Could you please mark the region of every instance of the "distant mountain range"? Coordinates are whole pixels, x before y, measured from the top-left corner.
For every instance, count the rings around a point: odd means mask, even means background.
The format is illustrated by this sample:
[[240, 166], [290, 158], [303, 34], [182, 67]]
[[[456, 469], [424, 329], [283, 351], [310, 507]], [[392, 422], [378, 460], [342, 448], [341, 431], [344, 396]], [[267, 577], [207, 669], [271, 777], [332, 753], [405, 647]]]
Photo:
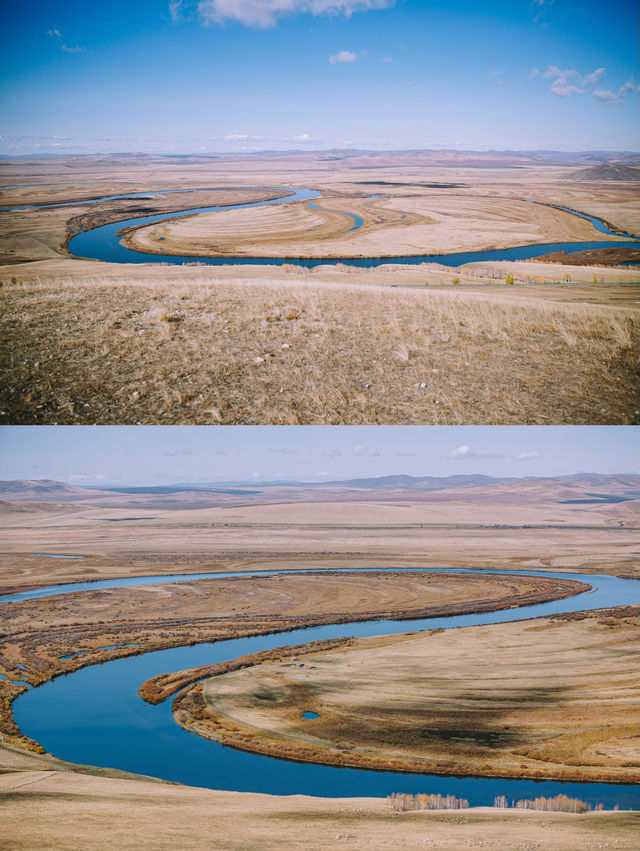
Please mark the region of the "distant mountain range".
[[119, 495], [152, 495], [161, 496], [191, 493], [203, 497], [208, 494], [230, 497], [286, 496], [291, 499], [305, 491], [311, 500], [325, 491], [337, 495], [352, 492], [386, 493], [407, 491], [415, 493], [478, 488], [487, 496], [493, 489], [503, 495], [520, 489], [533, 490], [562, 488], [562, 495], [581, 497], [585, 494], [614, 495], [627, 499], [634, 499], [640, 496], [640, 476], [635, 474], [607, 474], [582, 473], [556, 477], [494, 477], [483, 475], [456, 475], [444, 477], [399, 475], [320, 482], [283, 481], [254, 483], [229, 481], [206, 483], [179, 482], [166, 485], [158, 485], [85, 487], [48, 479], [0, 481], [0, 499], [15, 502], [47, 502], [70, 503], [111, 499]]

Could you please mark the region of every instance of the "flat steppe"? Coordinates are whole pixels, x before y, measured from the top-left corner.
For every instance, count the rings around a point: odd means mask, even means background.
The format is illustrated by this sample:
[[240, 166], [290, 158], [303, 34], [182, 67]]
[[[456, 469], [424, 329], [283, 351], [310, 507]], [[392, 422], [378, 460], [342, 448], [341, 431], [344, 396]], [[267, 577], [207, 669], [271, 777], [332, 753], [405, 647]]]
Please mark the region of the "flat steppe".
[[[638, 606], [484, 626], [358, 639], [343, 646], [214, 676], [180, 694], [174, 704], [175, 719], [189, 730], [245, 750], [329, 764], [441, 773], [583, 781], [638, 782], [640, 778], [637, 762], [640, 728], [637, 710], [639, 679], [637, 664]], [[304, 712], [315, 713], [317, 717], [304, 718]]]
[[[431, 490], [369, 480], [369, 484], [277, 485], [220, 489], [216, 492], [188, 490], [167, 494], [129, 494], [94, 490], [52, 482], [2, 483], [0, 491], [0, 588], [6, 593], [45, 584], [131, 576], [208, 571], [361, 567], [453, 567], [525, 570], [529, 568], [638, 577], [637, 539], [639, 522], [636, 476], [595, 476], [571, 481], [540, 478]], [[82, 556], [77, 559], [51, 559], [37, 553]]]
[[[2, 205], [77, 200], [77, 206], [0, 213], [5, 354], [1, 363], [0, 422], [40, 424], [107, 423], [280, 424], [628, 423], [637, 422], [638, 271], [622, 267], [530, 262], [478, 262], [454, 269], [437, 264], [356, 269], [335, 261], [338, 257], [449, 252], [565, 240], [613, 241], [582, 219], [547, 205], [555, 204], [597, 215], [625, 232], [640, 233], [636, 181], [581, 180], [582, 167], [571, 162], [550, 164], [520, 156], [417, 154], [328, 158], [316, 155], [177, 160], [151, 157], [4, 162], [5, 183], [25, 186], [0, 192]], [[131, 231], [127, 237], [148, 250], [252, 256], [326, 256], [327, 264], [310, 271], [293, 266], [177, 267], [78, 260], [65, 252], [69, 220], [83, 227], [133, 216], [256, 198], [254, 187], [292, 186], [318, 189], [317, 211], [302, 202], [192, 216]], [[189, 187], [212, 187], [188, 193], [83, 204], [88, 198], [126, 192]], [[363, 227], [351, 233], [352, 213], [363, 218]]]

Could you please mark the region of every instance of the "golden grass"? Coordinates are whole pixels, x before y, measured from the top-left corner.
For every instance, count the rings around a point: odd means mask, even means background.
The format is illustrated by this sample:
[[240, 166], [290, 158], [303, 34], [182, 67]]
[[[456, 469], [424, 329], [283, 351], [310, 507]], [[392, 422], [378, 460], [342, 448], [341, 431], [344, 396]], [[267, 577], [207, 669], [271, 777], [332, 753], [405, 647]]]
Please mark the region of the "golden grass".
[[191, 281], [185, 284], [133, 283], [127, 280], [45, 281], [5, 286], [2, 330], [5, 346], [2, 369], [1, 423], [61, 424], [87, 423], [300, 424], [490, 424], [634, 423], [639, 417], [636, 399], [638, 320], [635, 310], [582, 304], [565, 304], [491, 294], [307, 284], [298, 275], [293, 283]]

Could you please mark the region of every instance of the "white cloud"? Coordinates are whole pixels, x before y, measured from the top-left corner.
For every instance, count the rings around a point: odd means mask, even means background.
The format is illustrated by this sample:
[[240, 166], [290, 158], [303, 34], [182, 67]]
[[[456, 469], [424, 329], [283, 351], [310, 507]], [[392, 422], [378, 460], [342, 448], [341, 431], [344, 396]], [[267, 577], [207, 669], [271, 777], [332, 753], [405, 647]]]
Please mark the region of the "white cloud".
[[230, 142], [237, 141], [247, 141], [249, 138], [249, 136], [245, 134], [228, 134], [223, 137], [224, 141]]
[[332, 64], [352, 63], [357, 60], [357, 54], [350, 51], [345, 50], [341, 50], [336, 54], [330, 56], [328, 61]]
[[606, 69], [602, 67], [597, 69], [590, 74], [586, 75], [583, 79], [583, 86], [588, 87], [592, 86], [596, 84], [600, 78], [606, 74]]
[[569, 83], [566, 78], [562, 77], [555, 80], [550, 87], [550, 91], [557, 96], [564, 97], [574, 94], [584, 93], [585, 90], [575, 86]]
[[371, 447], [359, 446], [355, 446], [352, 451], [354, 455], [358, 456], [371, 457], [375, 457], [380, 455], [378, 449]]
[[613, 103], [620, 103], [627, 95], [633, 91], [637, 91], [639, 88], [632, 79], [630, 79], [619, 88], [617, 92], [607, 89], [598, 88], [592, 92], [593, 96], [602, 102]]
[[401, 84], [408, 87], [414, 86], [415, 85], [417, 81], [414, 79], [415, 80], [406, 81]]
[[[555, 95], [563, 98], [576, 94], [588, 94], [603, 102], [612, 103], [620, 103], [624, 97], [637, 88], [633, 80], [629, 80], [616, 91], [599, 87], [594, 88], [606, 74], [606, 69], [602, 66], [587, 74], [582, 75], [575, 69], [562, 69], [557, 66], [548, 66], [542, 77], [553, 80], [549, 90]], [[535, 68], [536, 73], [530, 73], [529, 79], [539, 74]]]
[[[78, 45], [74, 46], [69, 46], [63, 43], [60, 48], [63, 52], [70, 53], [82, 53], [86, 52], [86, 48], [82, 46]], [[62, 34], [56, 27], [47, 31], [48, 36], [59, 40], [63, 38]]]
[[326, 15], [332, 16], [342, 15], [348, 18], [354, 13], [386, 8], [393, 6], [396, 0], [199, 0], [198, 9], [201, 20], [206, 24], [223, 24], [229, 22], [235, 22], [248, 26], [267, 28], [275, 25], [280, 18], [297, 14]]
[[499, 459], [505, 457], [501, 454], [489, 451], [479, 450], [473, 450], [469, 445], [461, 445], [450, 453], [450, 458], [460, 460], [472, 460], [495, 459]]
[[397, 60], [396, 60], [392, 57], [388, 55], [385, 55], [381, 57], [380, 62], [384, 63], [385, 64], [395, 64]]
[[522, 451], [513, 458], [517, 461], [522, 461], [531, 460], [539, 457], [539, 453], [534, 451]]
[[314, 141], [313, 137], [307, 133], [303, 133], [293, 137], [292, 141], [299, 142], [310, 142]]

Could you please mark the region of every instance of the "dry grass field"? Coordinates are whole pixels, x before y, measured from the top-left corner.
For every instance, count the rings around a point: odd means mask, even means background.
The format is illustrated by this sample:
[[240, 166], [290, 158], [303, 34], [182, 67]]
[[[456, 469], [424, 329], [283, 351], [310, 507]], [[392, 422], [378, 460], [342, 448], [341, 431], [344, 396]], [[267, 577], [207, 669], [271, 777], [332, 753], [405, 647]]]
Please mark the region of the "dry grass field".
[[[74, 206], [0, 213], [3, 297], [0, 422], [16, 424], [132, 423], [184, 424], [457, 424], [630, 424], [640, 419], [635, 394], [637, 375], [637, 269], [532, 262], [476, 263], [457, 269], [436, 265], [357, 270], [330, 261], [332, 257], [456, 251], [561, 240], [611, 240], [584, 220], [547, 205], [557, 204], [601, 216], [619, 229], [640, 234], [640, 217], [634, 181], [582, 180], [577, 165], [540, 163], [520, 156], [428, 154], [362, 154], [337, 160], [318, 154], [179, 160], [157, 157], [18, 161], [2, 164], [6, 184], [45, 182], [51, 185], [0, 191], [0, 205], [76, 201]], [[302, 202], [187, 217], [131, 231], [127, 237], [148, 250], [271, 256], [286, 254], [327, 257], [328, 263], [308, 273], [295, 267], [180, 267], [121, 265], [71, 258], [65, 250], [69, 219], [83, 226], [135, 216], [258, 197], [250, 187], [293, 186], [318, 189], [317, 211]], [[126, 192], [184, 188], [201, 187], [198, 192], [83, 204], [86, 198]], [[363, 217], [364, 225], [352, 233], [350, 213]]]
[[420, 289], [408, 290], [320, 283], [313, 274], [277, 284], [254, 279], [231, 283], [203, 279], [181, 284], [98, 279], [79, 283], [63, 280], [5, 286], [2, 331], [6, 351], [1, 365], [0, 422], [17, 424], [407, 424], [617, 424], [638, 422], [637, 385], [638, 312], [633, 308], [553, 302], [538, 298], [511, 298], [507, 295]]
[[[247, 750], [322, 763], [389, 769], [473, 775], [638, 783], [637, 753], [640, 736], [636, 697], [640, 683], [636, 663], [639, 608], [628, 607], [489, 626], [360, 639], [343, 646], [303, 656], [303, 663], [289, 657], [212, 677], [180, 694], [174, 703], [175, 720], [198, 734]], [[304, 712], [314, 712], [318, 717], [304, 719]]]

